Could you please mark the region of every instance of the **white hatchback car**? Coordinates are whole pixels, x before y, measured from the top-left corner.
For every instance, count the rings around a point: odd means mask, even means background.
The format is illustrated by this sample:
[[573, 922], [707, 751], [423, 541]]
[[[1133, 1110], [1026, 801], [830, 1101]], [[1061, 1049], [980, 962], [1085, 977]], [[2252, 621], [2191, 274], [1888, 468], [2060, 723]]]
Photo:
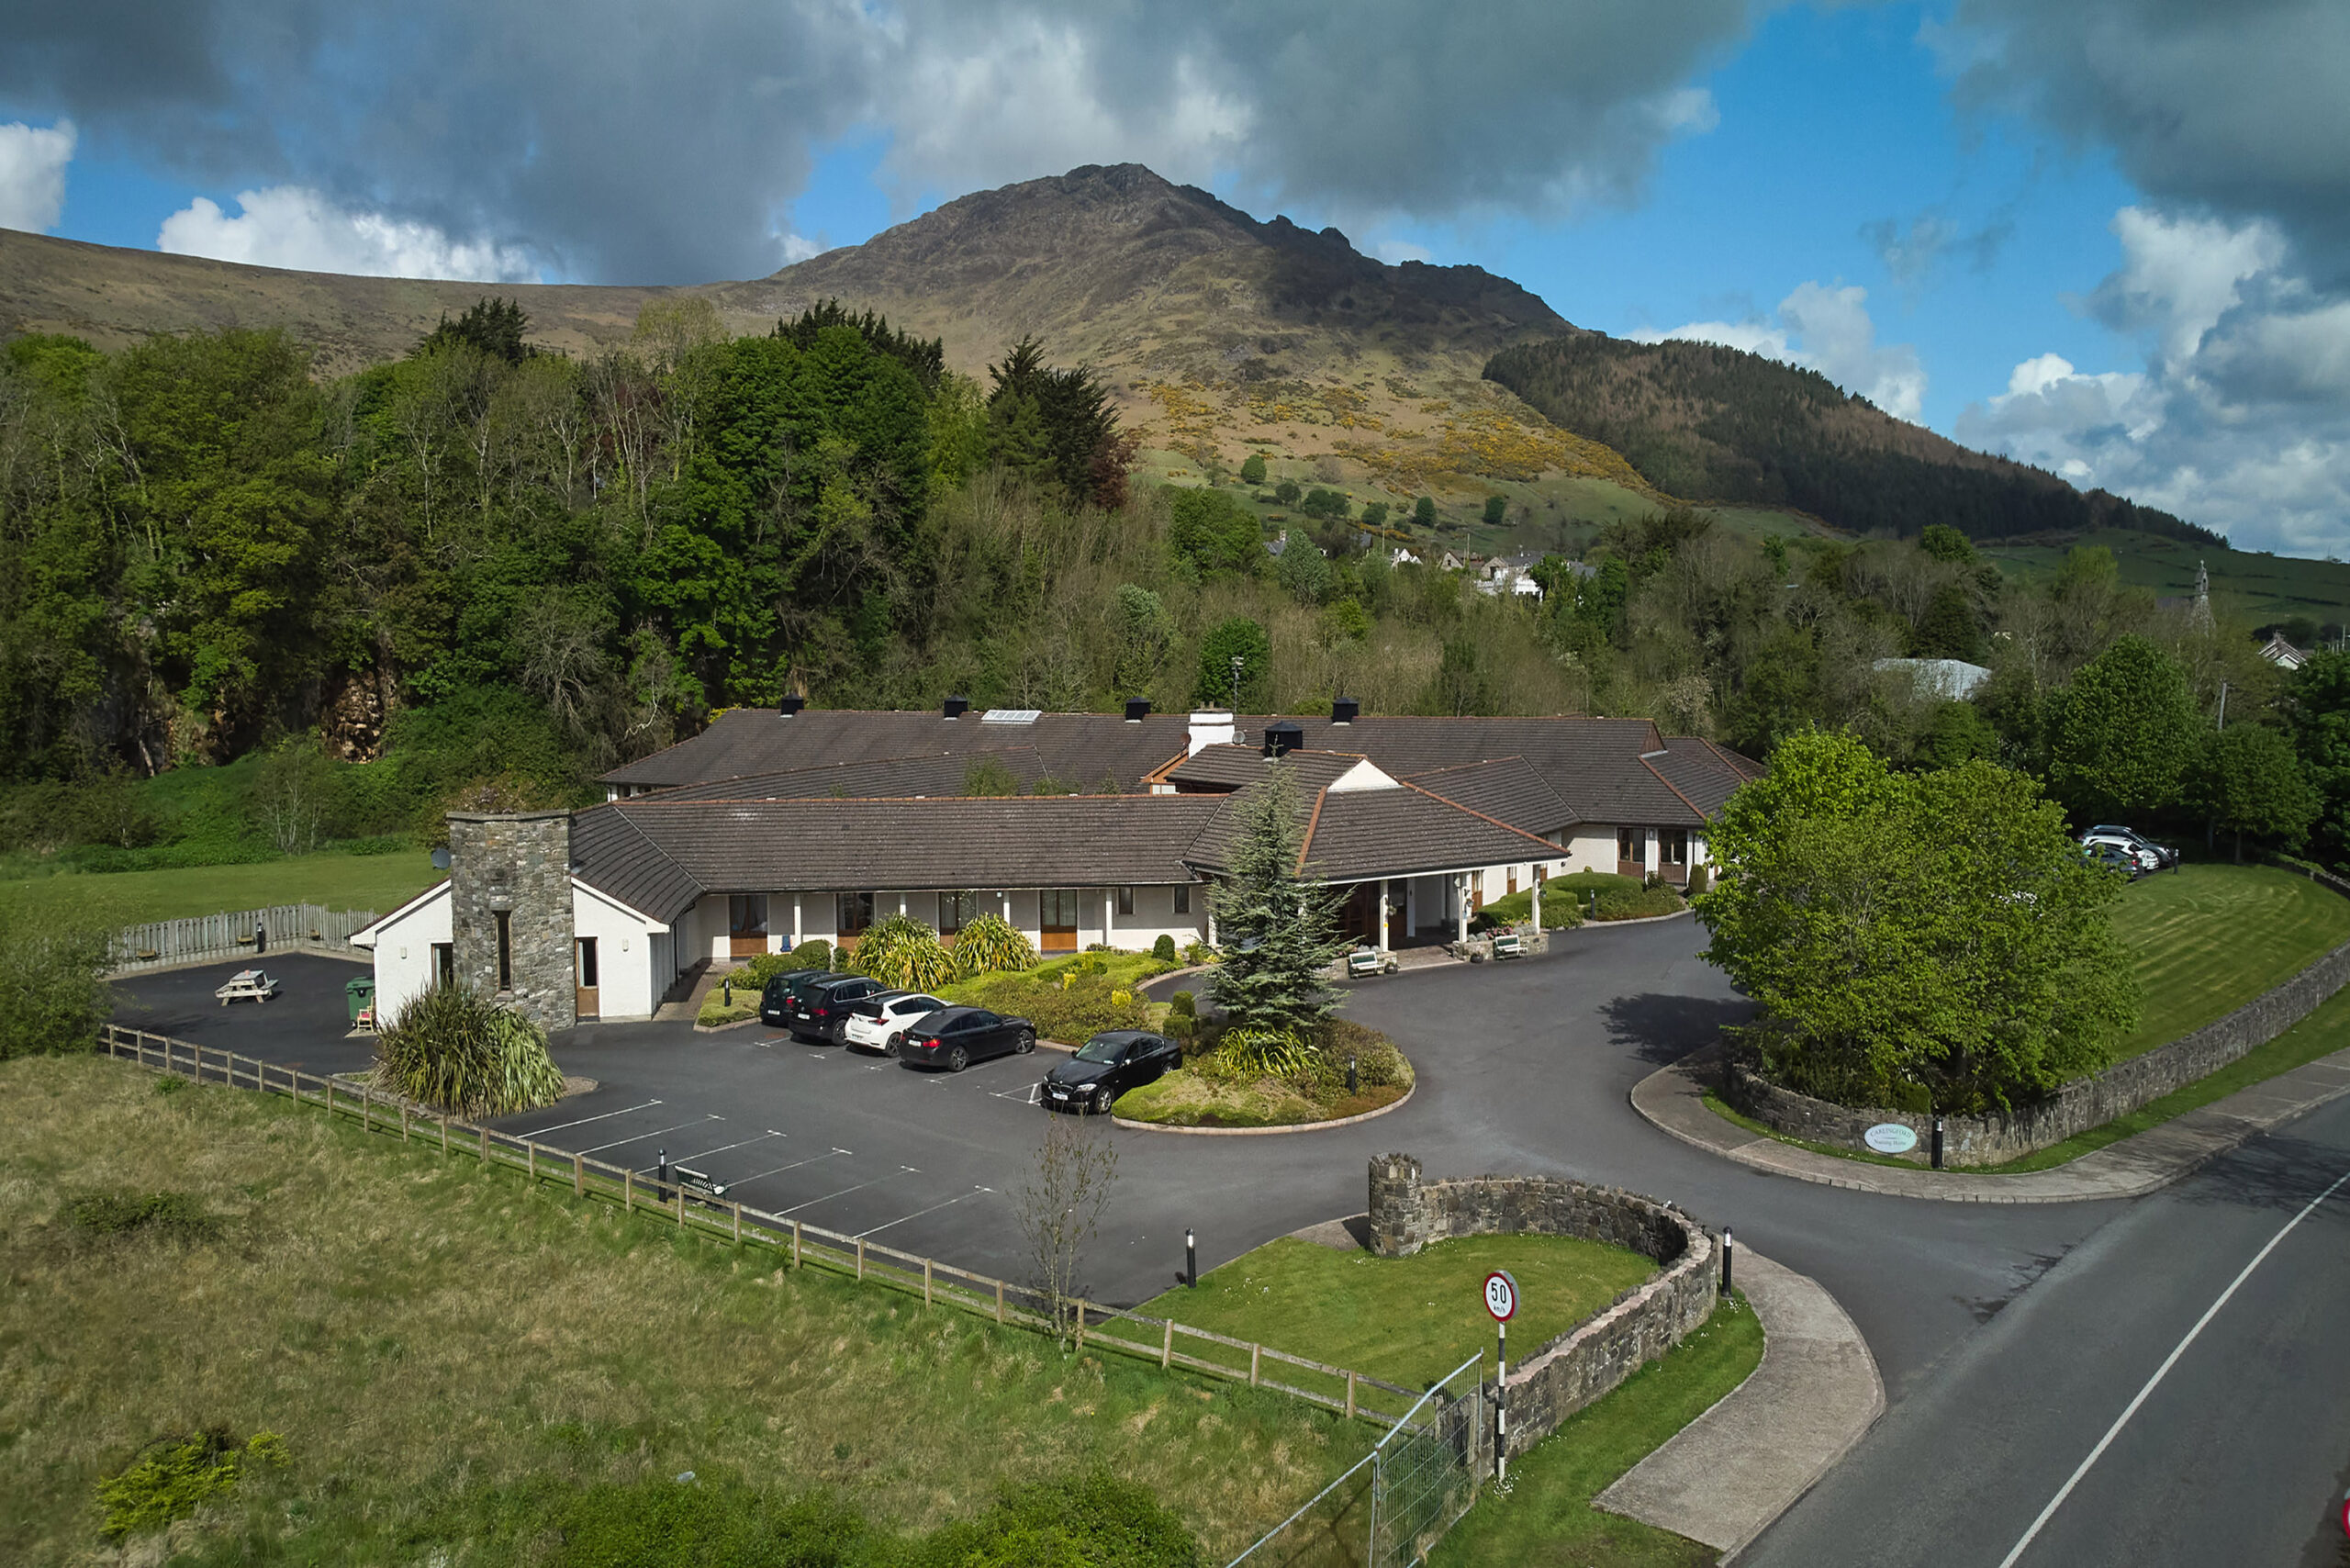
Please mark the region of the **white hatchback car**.
[[2083, 835], [2079, 842], [2085, 849], [2109, 846], [2122, 852], [2136, 862], [2142, 872], [2150, 873], [2161, 868], [2165, 861], [2158, 850], [2132, 834], [2095, 830]]
[[843, 1034], [847, 1046], [894, 1056], [902, 1032], [927, 1014], [946, 1008], [950, 1004], [928, 993], [886, 992], [853, 1004]]

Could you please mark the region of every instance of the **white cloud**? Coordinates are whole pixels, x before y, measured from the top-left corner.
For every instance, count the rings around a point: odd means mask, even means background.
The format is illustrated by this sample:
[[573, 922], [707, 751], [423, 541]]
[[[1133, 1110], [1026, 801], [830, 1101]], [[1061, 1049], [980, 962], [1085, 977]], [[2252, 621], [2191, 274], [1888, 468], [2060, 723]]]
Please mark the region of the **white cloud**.
[[1718, 343], [1816, 370], [1900, 420], [1918, 420], [1928, 379], [1913, 344], [1879, 345], [1866, 306], [1866, 290], [1855, 285], [1832, 289], [1813, 281], [1799, 286], [1778, 304], [1776, 323], [1758, 318], [1740, 322], [1695, 321], [1664, 331], [1637, 331], [1630, 334], [1636, 341], [1687, 340]]
[[0, 125], [0, 227], [33, 232], [46, 231], [58, 222], [64, 206], [66, 171], [75, 149], [78, 135], [72, 120], [62, 120], [52, 127], [39, 128], [18, 122]]
[[826, 247], [819, 242], [795, 233], [787, 232], [779, 238], [785, 264], [791, 265], [810, 259], [823, 252]]
[[2106, 322], [2140, 340], [2145, 369], [2086, 375], [2057, 354], [2043, 354], [2017, 365], [2005, 392], [1964, 409], [1954, 425], [1958, 439], [2051, 468], [2085, 487], [2103, 487], [2226, 533], [2238, 546], [2299, 553], [2341, 552], [2350, 544], [2350, 298], [2328, 296], [2298, 273], [2278, 230], [2263, 219], [2236, 225], [2131, 207], [2118, 213], [2112, 229], [2123, 245], [2123, 264], [2085, 303]]
[[1385, 239], [1371, 245], [1371, 253], [1383, 263], [1393, 265], [1409, 261], [1426, 263], [1431, 260], [1433, 252], [1426, 246], [1399, 239]]
[[487, 282], [528, 281], [540, 272], [523, 248], [482, 240], [458, 241], [431, 224], [339, 208], [316, 191], [296, 186], [278, 186], [238, 195], [239, 216], [230, 217], [208, 198], [199, 197], [164, 220], [156, 245], [164, 252], [281, 268], [355, 274]]

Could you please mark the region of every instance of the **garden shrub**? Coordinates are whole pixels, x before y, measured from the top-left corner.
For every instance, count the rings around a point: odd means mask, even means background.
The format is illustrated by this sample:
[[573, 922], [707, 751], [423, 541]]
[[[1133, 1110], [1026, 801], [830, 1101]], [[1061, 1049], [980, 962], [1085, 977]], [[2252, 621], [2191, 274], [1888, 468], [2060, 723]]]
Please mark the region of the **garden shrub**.
[[942, 946], [934, 929], [907, 915], [890, 915], [877, 922], [859, 941], [850, 962], [855, 970], [893, 988], [911, 991], [931, 991], [950, 983], [958, 976], [956, 956]]
[[790, 961], [787, 968], [831, 970], [835, 961], [833, 946], [822, 939], [809, 939], [795, 946], [788, 956]]
[[95, 908], [40, 916], [0, 907], [0, 1061], [40, 1053], [92, 1050], [99, 1026], [111, 1010], [111, 997], [104, 978], [107, 968], [109, 938]]
[[241, 1444], [226, 1428], [215, 1427], [199, 1432], [173, 1436], [151, 1444], [120, 1473], [100, 1480], [95, 1494], [102, 1515], [101, 1531], [109, 1539], [160, 1529], [196, 1510], [209, 1499], [231, 1492], [252, 1467], [261, 1464], [282, 1467], [291, 1459], [282, 1436], [263, 1431]]
[[1155, 941], [1152, 947], [1152, 956], [1158, 962], [1171, 966], [1177, 961], [1177, 949], [1172, 935], [1161, 934]]
[[1148, 1003], [1101, 976], [1063, 974], [1060, 983], [1024, 976], [997, 983], [988, 991], [985, 1005], [999, 1013], [1029, 1019], [1039, 1036], [1071, 1045], [1080, 1044], [1096, 1031], [1117, 1028], [1147, 1028]]
[[1243, 1027], [1226, 1031], [1218, 1048], [1219, 1070], [1226, 1073], [1285, 1079], [1312, 1069], [1313, 1047], [1287, 1031]]
[[563, 1094], [563, 1075], [549, 1057], [543, 1032], [519, 1013], [498, 1007], [468, 986], [452, 985], [429, 990], [408, 1003], [376, 1040], [375, 1086], [428, 1106], [469, 1116], [501, 1115], [554, 1103]]
[[1337, 1064], [1342, 1081], [1344, 1062], [1349, 1055], [1357, 1058], [1359, 1081], [1366, 1087], [1409, 1086], [1414, 1081], [1414, 1070], [1401, 1049], [1386, 1036], [1365, 1025], [1338, 1018], [1326, 1025], [1319, 1042], [1320, 1051]]
[[779, 974], [801, 968], [817, 967], [799, 963], [792, 953], [764, 953], [756, 956], [741, 966], [736, 977], [738, 989], [746, 986], [755, 990], [763, 988], [768, 980]]
[[1707, 868], [1701, 864], [1691, 866], [1686, 890], [1687, 896], [1694, 898], [1709, 890], [1710, 878]]
[[1196, 999], [1194, 993], [1188, 990], [1176, 990], [1169, 998], [1170, 1014], [1190, 1017], [1196, 1016]]
[[1000, 916], [984, 913], [966, 923], [958, 935], [953, 952], [958, 975], [966, 979], [990, 973], [1021, 971], [1035, 968], [1039, 960], [1035, 948], [1024, 935]]

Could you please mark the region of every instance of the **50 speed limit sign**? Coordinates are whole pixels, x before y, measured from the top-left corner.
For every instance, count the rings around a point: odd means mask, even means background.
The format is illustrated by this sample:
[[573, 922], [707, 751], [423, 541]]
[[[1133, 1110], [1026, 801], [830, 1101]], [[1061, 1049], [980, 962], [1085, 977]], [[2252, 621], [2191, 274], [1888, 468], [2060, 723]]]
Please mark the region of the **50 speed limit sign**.
[[1519, 1304], [1519, 1290], [1512, 1275], [1505, 1271], [1495, 1270], [1484, 1279], [1483, 1290], [1484, 1305], [1489, 1313], [1497, 1322], [1505, 1323], [1514, 1317]]

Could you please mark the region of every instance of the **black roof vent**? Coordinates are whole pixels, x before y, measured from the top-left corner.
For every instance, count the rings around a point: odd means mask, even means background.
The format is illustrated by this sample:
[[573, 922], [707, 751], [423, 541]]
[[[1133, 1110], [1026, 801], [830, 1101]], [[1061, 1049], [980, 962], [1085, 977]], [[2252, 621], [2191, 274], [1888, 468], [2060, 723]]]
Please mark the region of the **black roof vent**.
[[1292, 722], [1281, 722], [1269, 724], [1265, 732], [1264, 753], [1268, 757], [1280, 757], [1291, 751], [1303, 749], [1304, 742], [1303, 727]]
[[1341, 697], [1335, 700], [1332, 706], [1331, 720], [1332, 724], [1349, 724], [1360, 715], [1360, 704], [1357, 700]]
[[1125, 701], [1125, 717], [1126, 722], [1141, 722], [1151, 712], [1152, 701], [1146, 698], [1132, 698]]
[[805, 707], [807, 700], [803, 696], [794, 695], [785, 695], [779, 699], [778, 712], [783, 717], [788, 718], [794, 716]]
[[943, 717], [947, 720], [956, 720], [969, 710], [970, 706], [968, 700], [963, 697], [949, 695], [943, 701]]

